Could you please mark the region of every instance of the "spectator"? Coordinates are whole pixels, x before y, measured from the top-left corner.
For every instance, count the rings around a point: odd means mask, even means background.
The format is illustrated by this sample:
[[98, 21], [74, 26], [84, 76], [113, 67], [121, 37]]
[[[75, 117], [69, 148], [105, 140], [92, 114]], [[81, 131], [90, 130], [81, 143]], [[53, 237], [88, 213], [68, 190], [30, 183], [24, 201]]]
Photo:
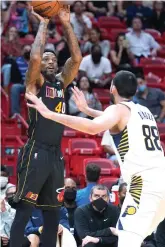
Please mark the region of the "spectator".
[[106, 58], [102, 56], [101, 49], [102, 48], [98, 45], [93, 45], [91, 49], [91, 54], [84, 57], [81, 62], [79, 70], [80, 72], [80, 77], [85, 76], [89, 78], [92, 83], [92, 86], [95, 87], [105, 87], [105, 86], [109, 88], [110, 81], [110, 74], [112, 71], [111, 65], [110, 61]]
[[112, 61], [115, 66], [117, 70], [117, 71], [125, 69], [131, 69], [132, 65], [131, 67], [132, 64], [133, 66], [134, 56], [130, 50], [128, 41], [126, 39], [125, 34], [122, 34], [122, 33], [118, 35], [116, 39], [114, 50], [111, 51], [111, 57]]
[[11, 80], [17, 83], [13, 85], [12, 84], [11, 91], [11, 96], [10, 94], [11, 100], [11, 110], [12, 118], [16, 117], [15, 116], [15, 114], [19, 114], [20, 112], [20, 103], [19, 105], [20, 97], [21, 93], [24, 93], [25, 91], [25, 86], [24, 84], [26, 72], [28, 67], [28, 63], [30, 58], [30, 53], [31, 47], [27, 45], [23, 47], [23, 54], [22, 56], [17, 58], [15, 64], [12, 65], [11, 73], [12, 73], [13, 70], [13, 76], [12, 75], [10, 76], [14, 78]]
[[74, 31], [76, 35], [79, 40], [82, 40], [84, 35], [88, 32], [89, 28], [90, 30], [92, 26], [91, 20], [87, 16], [83, 14], [84, 9], [84, 5], [82, 1], [75, 1], [73, 4], [73, 9], [74, 13], [71, 13], [71, 23], [73, 26]]
[[163, 6], [163, 2], [161, 1], [155, 1], [154, 4], [154, 8], [151, 18], [150, 22], [151, 28], [153, 28], [163, 33], [164, 31], [165, 33], [165, 12]]
[[130, 26], [131, 23], [133, 18], [136, 16], [138, 16], [142, 19], [145, 26], [145, 28], [148, 24], [148, 21], [152, 14], [152, 9], [146, 6], [143, 6], [143, 5], [142, 1], [133, 1], [131, 5], [130, 3], [129, 6], [128, 6], [126, 11], [127, 13], [127, 24]]
[[151, 112], [155, 118], [157, 122], [160, 122], [165, 123], [165, 95], [160, 89], [147, 87], [147, 84], [143, 76], [139, 75], [137, 79], [138, 85], [138, 91], [133, 99], [135, 103], [138, 103], [142, 105], [147, 107]]
[[88, 164], [86, 167], [86, 175], [87, 187], [86, 187], [83, 189], [77, 191], [77, 195], [76, 200], [77, 206], [80, 206], [88, 204], [90, 201], [89, 196], [90, 198], [90, 194], [92, 187], [96, 185], [99, 179], [101, 171], [100, 167], [94, 164]]
[[14, 186], [13, 184], [9, 183], [9, 171], [7, 167], [3, 165], [1, 165], [1, 171], [0, 178], [1, 194], [1, 199], [5, 197], [6, 192], [9, 187]]
[[8, 94], [8, 86], [10, 82], [11, 68], [13, 61], [14, 58], [20, 56], [21, 54], [21, 46], [19, 42], [19, 38], [17, 30], [15, 27], [10, 27], [7, 33], [6, 37], [2, 37], [1, 49], [2, 55], [2, 62], [5, 64], [2, 66], [3, 84], [4, 89]]
[[[89, 107], [95, 110], [102, 110], [102, 106], [100, 102], [95, 96], [92, 92], [92, 90], [91, 90], [88, 78], [84, 76], [79, 81], [78, 86], [79, 88], [83, 93], [85, 97], [87, 103]], [[75, 115], [80, 117], [89, 118], [87, 117], [89, 116], [82, 112], [80, 112], [77, 106], [74, 101], [73, 96], [71, 96], [71, 98], [69, 100], [69, 112], [71, 115]]]
[[74, 214], [76, 207], [77, 209], [76, 201], [77, 187], [75, 181], [70, 178], [66, 178], [65, 180], [65, 184], [64, 199], [64, 205], [68, 212], [68, 217], [70, 228], [72, 230], [72, 234], [74, 231]]
[[[25, 229], [25, 234], [31, 243], [31, 246], [35, 247], [39, 247], [38, 246], [40, 242], [40, 236], [43, 230], [43, 220], [42, 211], [39, 209], [35, 209], [35, 207], [32, 213], [32, 216], [31, 216], [29, 221]], [[63, 227], [69, 230], [70, 230], [69, 225], [67, 214], [67, 211], [63, 206], [60, 210], [60, 220], [58, 229], [58, 233], [60, 236], [63, 232]]]
[[110, 50], [110, 42], [107, 40], [101, 40], [101, 33], [99, 28], [93, 28], [90, 30], [89, 37], [89, 41], [85, 42], [85, 43], [82, 47], [82, 51], [84, 54], [92, 52], [91, 51], [91, 47], [96, 44], [97, 46], [98, 44], [101, 48], [102, 55], [105, 57], [108, 57]]
[[119, 212], [117, 207], [109, 203], [109, 193], [108, 188], [103, 185], [97, 185], [92, 188], [90, 196], [90, 204], [77, 208], [75, 214], [75, 222], [76, 230], [80, 239], [82, 240], [82, 246], [89, 247], [116, 247], [117, 245], [117, 237], [112, 234], [111, 228], [115, 228], [119, 216]]
[[159, 225], [156, 232], [156, 237], [157, 247], [164, 247], [165, 245], [165, 218]]
[[[1, 246], [4, 247], [9, 247], [10, 237], [10, 232], [13, 221], [15, 216], [16, 210], [10, 205], [9, 204], [9, 199], [14, 195], [16, 191], [16, 187], [13, 185], [7, 189], [6, 192], [6, 198], [1, 200], [0, 205], [1, 206], [0, 211], [1, 221], [0, 228]], [[28, 247], [30, 246], [30, 242], [29, 241], [25, 236], [22, 247]]]
[[126, 194], [127, 190], [127, 184], [126, 183], [122, 183], [121, 185], [120, 183], [119, 189], [118, 193], [119, 191], [119, 206], [118, 204], [120, 211], [123, 204]]
[[109, 16], [115, 15], [113, 14], [115, 13], [114, 4], [111, 2], [113, 1], [87, 1], [87, 9], [95, 15], [95, 17], [104, 16], [108, 15]]
[[119, 165], [118, 161], [113, 148], [113, 140], [110, 134], [109, 130], [108, 130], [106, 131], [105, 131], [103, 135], [101, 144], [103, 147], [103, 148], [107, 155], [107, 158], [113, 161], [116, 166], [118, 167]]
[[[130, 50], [138, 60], [138, 61], [143, 57], [156, 56], [158, 50], [162, 49], [161, 48], [160, 46], [151, 35], [143, 31], [142, 30], [142, 23], [141, 18], [137, 17], [134, 17], [132, 22], [132, 26], [133, 30], [125, 35], [130, 45]], [[152, 51], [149, 50], [153, 49], [152, 50]]]

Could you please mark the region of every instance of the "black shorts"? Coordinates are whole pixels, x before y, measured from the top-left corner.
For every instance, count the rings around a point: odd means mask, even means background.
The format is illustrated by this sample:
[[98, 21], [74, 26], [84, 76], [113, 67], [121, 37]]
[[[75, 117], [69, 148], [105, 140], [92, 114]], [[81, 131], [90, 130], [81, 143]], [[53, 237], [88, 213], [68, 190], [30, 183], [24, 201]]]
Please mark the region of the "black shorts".
[[52, 209], [56, 207], [61, 206], [62, 203], [58, 200], [58, 195], [64, 186], [64, 162], [63, 157], [60, 150], [60, 146], [58, 147], [44, 145], [35, 141], [29, 140], [25, 146], [21, 149], [18, 160], [17, 171], [18, 175], [17, 190], [14, 200], [15, 202], [19, 202], [21, 200], [31, 203], [41, 208], [48, 209]]

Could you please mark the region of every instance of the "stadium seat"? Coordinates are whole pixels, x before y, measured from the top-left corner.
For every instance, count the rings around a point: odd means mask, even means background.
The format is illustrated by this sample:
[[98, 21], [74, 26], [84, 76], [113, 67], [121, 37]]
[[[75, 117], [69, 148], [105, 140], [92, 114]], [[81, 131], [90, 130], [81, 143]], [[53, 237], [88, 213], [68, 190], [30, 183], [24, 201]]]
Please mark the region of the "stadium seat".
[[9, 111], [10, 113], [9, 106], [9, 97], [6, 93], [2, 87], [0, 87], [1, 97], [1, 109], [3, 113], [4, 117], [9, 117]]
[[161, 37], [161, 33], [158, 31], [154, 29], [145, 29], [145, 32], [149, 33], [151, 35], [156, 39]]
[[87, 158], [89, 159], [85, 159], [83, 163], [83, 173], [85, 176], [85, 169], [88, 164], [93, 163], [97, 165], [101, 168], [101, 176], [109, 176], [120, 177], [120, 168], [116, 168], [111, 160], [104, 158]]
[[104, 89], [94, 88], [93, 91], [96, 95], [98, 99], [99, 99], [101, 103], [105, 104], [109, 104], [110, 102], [110, 93], [108, 89]]
[[69, 166], [70, 172], [69, 170], [70, 176], [75, 176], [83, 174], [83, 160], [90, 157], [100, 157], [101, 151], [101, 150], [98, 146], [96, 141], [91, 139], [86, 138], [86, 139], [81, 138], [78, 138], [74, 139], [70, 139], [68, 144], [69, 154]]
[[116, 41], [116, 39], [119, 33], [127, 33], [127, 29], [125, 28], [121, 29], [117, 28], [118, 29], [111, 29], [111, 34], [113, 42], [114, 41]]
[[100, 23], [101, 22], [109, 22], [107, 23], [112, 22], [121, 22], [119, 18], [120, 17], [110, 16], [112, 17], [102, 16], [98, 18], [98, 22]]
[[165, 84], [163, 83], [147, 83], [147, 86], [153, 88], [158, 88], [162, 90], [163, 91], [165, 91]]
[[144, 75], [148, 75], [148, 73], [152, 72], [154, 74], [160, 77], [160, 78], [164, 78], [165, 72], [165, 64], [153, 64], [151, 65], [152, 64], [143, 66]]
[[147, 65], [151, 65], [149, 64], [154, 65], [165, 64], [165, 59], [164, 59], [160, 57], [154, 57], [152, 58], [143, 58], [140, 60], [140, 64], [139, 65], [143, 67], [143, 66]]
[[99, 180], [99, 184], [103, 184], [104, 185], [110, 190], [111, 189], [113, 185], [117, 183], [119, 178], [113, 177], [109, 177], [105, 178], [106, 177], [102, 178]]
[[165, 133], [165, 124], [163, 123], [157, 123], [158, 129], [160, 134], [161, 134]]
[[160, 77], [156, 75], [151, 72], [147, 75], [145, 75], [145, 79], [147, 82], [148, 83], [161, 83], [162, 79], [161, 77], [160, 79]]
[[165, 155], [165, 143], [161, 141], [161, 145], [163, 149]]

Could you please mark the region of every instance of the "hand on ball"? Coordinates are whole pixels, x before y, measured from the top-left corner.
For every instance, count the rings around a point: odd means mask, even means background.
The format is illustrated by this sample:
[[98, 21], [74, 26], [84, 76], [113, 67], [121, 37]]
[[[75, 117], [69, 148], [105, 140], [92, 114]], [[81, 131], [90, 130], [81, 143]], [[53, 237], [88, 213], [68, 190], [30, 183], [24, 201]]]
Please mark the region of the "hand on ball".
[[43, 17], [34, 11], [33, 7], [29, 5], [28, 8], [30, 13], [37, 18], [40, 22], [44, 22], [49, 23], [49, 19], [45, 17]]
[[70, 22], [70, 6], [68, 5], [63, 5], [60, 9], [58, 13], [58, 16], [62, 24], [65, 25], [65, 24]]

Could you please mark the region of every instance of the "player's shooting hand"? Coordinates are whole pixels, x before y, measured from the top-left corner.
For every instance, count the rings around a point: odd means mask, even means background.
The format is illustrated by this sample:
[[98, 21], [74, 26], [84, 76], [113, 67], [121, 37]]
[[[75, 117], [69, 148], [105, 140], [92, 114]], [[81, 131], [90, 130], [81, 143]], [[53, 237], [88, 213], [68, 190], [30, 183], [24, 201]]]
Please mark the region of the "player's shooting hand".
[[63, 5], [60, 9], [58, 13], [58, 16], [62, 24], [64, 25], [68, 23], [70, 23], [70, 6], [68, 5]]
[[76, 87], [74, 87], [73, 89], [72, 87], [73, 97], [73, 98], [79, 110], [83, 112], [85, 111], [86, 108], [87, 110], [88, 105], [83, 92], [81, 91]]
[[49, 23], [49, 19], [47, 18], [45, 18], [35, 12], [32, 6], [28, 3], [28, 9], [30, 13], [31, 14], [36, 17], [38, 21], [47, 23], [48, 24]]
[[31, 103], [27, 103], [27, 107], [28, 106], [35, 109], [44, 117], [50, 119], [51, 117], [52, 112], [48, 109], [42, 101], [41, 99], [40, 99], [35, 95], [30, 92], [29, 92], [25, 94], [25, 96], [28, 100], [32, 102], [32, 105]]

